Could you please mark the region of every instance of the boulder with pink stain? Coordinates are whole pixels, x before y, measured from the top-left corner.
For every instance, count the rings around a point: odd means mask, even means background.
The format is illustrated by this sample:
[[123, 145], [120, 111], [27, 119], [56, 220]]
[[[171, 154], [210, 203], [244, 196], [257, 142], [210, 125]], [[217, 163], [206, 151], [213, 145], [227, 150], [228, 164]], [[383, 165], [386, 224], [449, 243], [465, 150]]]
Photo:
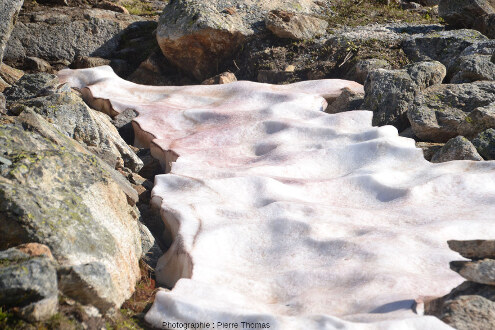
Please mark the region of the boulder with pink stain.
[[160, 17], [156, 35], [158, 43], [165, 57], [172, 63], [201, 81], [218, 73], [218, 66], [233, 55], [242, 44], [265, 29], [264, 18], [270, 10], [278, 9], [290, 12], [309, 14], [314, 14], [322, 11], [322, 2], [311, 0], [299, 0], [285, 1], [281, 0], [261, 1], [242, 1], [236, 0], [227, 2], [218, 0], [203, 1], [195, 0], [175, 0], [169, 2]]

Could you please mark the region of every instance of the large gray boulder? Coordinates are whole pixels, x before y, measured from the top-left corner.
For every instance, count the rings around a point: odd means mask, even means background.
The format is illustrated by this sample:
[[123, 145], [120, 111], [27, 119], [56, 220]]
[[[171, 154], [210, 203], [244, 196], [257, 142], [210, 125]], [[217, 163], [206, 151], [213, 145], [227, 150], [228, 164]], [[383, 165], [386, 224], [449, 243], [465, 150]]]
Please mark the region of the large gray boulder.
[[[487, 106], [491, 104], [495, 98], [495, 82], [489, 81], [479, 81], [477, 82], [462, 84], [448, 84], [431, 86], [417, 96], [407, 112], [408, 117], [415, 135], [422, 140], [437, 142], [445, 142], [454, 137], [461, 134], [472, 135], [477, 133], [474, 125], [470, 131], [466, 127], [471, 119], [477, 116], [470, 116], [471, 112], [478, 108]], [[476, 126], [485, 119], [477, 121]], [[472, 134], [465, 134], [469, 131]]]
[[467, 160], [482, 161], [483, 159], [479, 154], [476, 149], [474, 145], [466, 138], [462, 136], [458, 136], [451, 139], [439, 150], [432, 156], [431, 162], [437, 163], [455, 160]]
[[[0, 250], [25, 243], [35, 242], [47, 245], [51, 250], [54, 257], [59, 264], [70, 269], [93, 263], [103, 264], [106, 271], [105, 279], [112, 283], [112, 290], [109, 295], [99, 295], [99, 291], [95, 289], [94, 295], [114, 307], [118, 307], [133, 293], [135, 284], [140, 275], [138, 261], [141, 255], [141, 246], [138, 222], [139, 213], [136, 207], [137, 193], [123, 176], [87, 150], [80, 144], [61, 133], [39, 115], [29, 109], [25, 109], [20, 115], [0, 124], [0, 148], [3, 160], [0, 165], [0, 217], [2, 221], [0, 228]], [[96, 285], [103, 280], [92, 282], [87, 279], [76, 283], [90, 285]]]
[[439, 5], [439, 15], [449, 24], [458, 28], [471, 28], [479, 18], [485, 15], [495, 13], [495, 9], [492, 7], [495, 5], [495, 1], [491, 0], [440, 0]]
[[321, 10], [316, 1], [306, 0], [284, 1], [280, 0], [268, 1], [245, 1], [235, 0], [227, 3], [221, 0], [204, 1], [200, 0], [176, 0], [168, 2], [159, 20], [157, 31], [157, 41], [163, 53], [168, 60], [201, 81], [216, 74], [217, 66], [232, 55], [237, 49], [242, 44], [249, 38], [265, 29], [263, 21], [268, 11], [277, 9], [296, 13], [313, 14]]
[[0, 2], [0, 65], [2, 62], [5, 48], [10, 36], [12, 31], [19, 12], [23, 3], [23, 0], [4, 0]]
[[144, 164], [120, 136], [116, 128], [111, 124], [110, 119], [107, 115], [89, 108], [79, 96], [72, 92], [67, 85], [62, 85], [59, 89], [60, 83], [56, 76], [44, 73], [24, 75], [13, 87], [6, 90], [6, 96], [12, 112], [19, 113], [28, 107], [50, 121], [59, 131], [83, 144], [91, 151], [106, 161], [113, 167], [117, 167], [121, 162], [132, 171], [139, 171]]
[[446, 73], [445, 67], [439, 62], [421, 62], [410, 65], [403, 69], [397, 70], [392, 70], [380, 69], [371, 71], [368, 75], [364, 85], [365, 93], [364, 102], [360, 108], [373, 111], [373, 125], [394, 125], [401, 131], [409, 126], [407, 115], [407, 111], [410, 105], [418, 93], [430, 86], [441, 83]]
[[141, 19], [137, 16], [128, 15], [100, 9], [86, 9], [62, 7], [52, 7], [30, 14], [20, 15], [7, 46], [4, 57], [6, 61], [18, 63], [23, 61], [25, 57], [35, 57], [51, 61], [65, 60], [71, 62], [78, 56], [91, 56], [108, 57], [118, 49], [124, 29]]

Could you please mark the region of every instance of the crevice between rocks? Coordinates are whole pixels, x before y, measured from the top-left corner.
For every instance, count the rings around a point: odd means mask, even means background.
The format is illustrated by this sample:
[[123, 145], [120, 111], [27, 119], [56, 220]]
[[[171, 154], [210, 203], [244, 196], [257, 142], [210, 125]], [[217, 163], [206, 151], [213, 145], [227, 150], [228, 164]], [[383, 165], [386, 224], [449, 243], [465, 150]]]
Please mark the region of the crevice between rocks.
[[[156, 265], [153, 270], [155, 274], [160, 271], [163, 282], [158, 283], [158, 285], [171, 289], [175, 286], [176, 282], [182, 278], [191, 278], [193, 271], [193, 264], [191, 256], [184, 250], [183, 242], [178, 234], [180, 229], [180, 222], [174, 214], [173, 210], [166, 210], [161, 207], [163, 199], [152, 194], [148, 205], [150, 213], [143, 216], [142, 208], [138, 206], [141, 212], [141, 217], [140, 221], [151, 231], [156, 241], [162, 250], [163, 254], [159, 259], [161, 266]], [[138, 148], [148, 149], [152, 157], [159, 162], [163, 172], [160, 174], [165, 174], [170, 173], [172, 165], [180, 156], [174, 150], [162, 150], [155, 141], [156, 137], [152, 134], [142, 129], [138, 122], [132, 120], [132, 127], [134, 131], [134, 146]], [[92, 108], [108, 115], [112, 118], [119, 114], [115, 109], [111, 100], [94, 97], [89, 87], [83, 87], [80, 91], [85, 102]], [[158, 212], [164, 225], [162, 234], [158, 234], [156, 229], [151, 228], [144, 217], [152, 216]]]

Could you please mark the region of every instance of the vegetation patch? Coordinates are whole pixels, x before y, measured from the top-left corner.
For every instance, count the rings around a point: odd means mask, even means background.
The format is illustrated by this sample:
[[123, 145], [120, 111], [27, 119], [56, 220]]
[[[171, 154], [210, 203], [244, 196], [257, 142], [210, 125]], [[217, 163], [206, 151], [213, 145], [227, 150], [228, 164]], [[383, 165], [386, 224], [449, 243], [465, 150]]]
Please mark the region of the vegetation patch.
[[325, 18], [329, 23], [329, 28], [345, 26], [349, 26], [353, 27], [358, 26], [377, 23], [397, 23], [401, 22], [405, 23], [426, 24], [437, 24], [443, 21], [438, 15], [433, 8], [425, 7], [420, 10], [403, 10], [397, 3], [393, 2], [387, 5], [385, 1], [375, 0], [335, 0], [330, 7], [331, 10]]
[[[155, 8], [149, 3], [144, 1], [138, 0], [121, 0], [123, 1], [119, 1], [119, 4], [126, 8], [129, 12], [129, 13], [133, 15], [146, 16], [153, 16], [160, 15], [161, 11]], [[169, 1], [165, 1], [161, 0], [166, 3]]]

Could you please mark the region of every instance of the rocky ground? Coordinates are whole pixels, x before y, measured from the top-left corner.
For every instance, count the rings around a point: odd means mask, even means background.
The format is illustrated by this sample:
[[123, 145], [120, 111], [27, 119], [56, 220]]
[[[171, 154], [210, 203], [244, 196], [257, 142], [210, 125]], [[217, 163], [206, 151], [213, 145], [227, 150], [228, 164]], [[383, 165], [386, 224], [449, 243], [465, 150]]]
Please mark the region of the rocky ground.
[[[0, 3], [0, 236], [0, 328], [144, 328], [143, 314], [153, 300], [155, 285], [153, 272], [157, 259], [170, 246], [170, 239], [158, 211], [149, 207], [154, 176], [163, 171], [149, 150], [132, 146], [134, 136], [131, 121], [137, 115], [131, 108], [116, 116], [95, 111], [85, 104], [80, 93], [59, 82], [55, 75], [61, 68], [86, 68], [109, 64], [120, 77], [140, 84], [159, 85], [214, 84], [242, 80], [281, 84], [313, 79], [338, 78], [353, 80], [364, 85], [364, 94], [346, 91], [326, 108], [329, 113], [360, 109], [372, 110], [374, 125], [394, 125], [402, 136], [414, 138], [428, 160], [436, 162], [464, 159], [480, 161], [495, 160], [495, 40], [495, 9], [489, 0], [454, 1], [450, 0], [395, 1], [375, 0], [292, 1], [290, 5], [283, 1], [261, 1], [254, 3], [235, 0], [198, 1], [194, 0], [118, 0], [7, 0]], [[472, 242], [453, 243], [451, 247], [473, 262], [453, 263], [452, 268], [469, 280], [446, 297], [422, 303], [425, 311], [460, 329], [484, 329], [495, 321], [493, 242], [478, 242], [484, 252], [475, 249]], [[480, 314], [486, 324], [472, 316]]]

